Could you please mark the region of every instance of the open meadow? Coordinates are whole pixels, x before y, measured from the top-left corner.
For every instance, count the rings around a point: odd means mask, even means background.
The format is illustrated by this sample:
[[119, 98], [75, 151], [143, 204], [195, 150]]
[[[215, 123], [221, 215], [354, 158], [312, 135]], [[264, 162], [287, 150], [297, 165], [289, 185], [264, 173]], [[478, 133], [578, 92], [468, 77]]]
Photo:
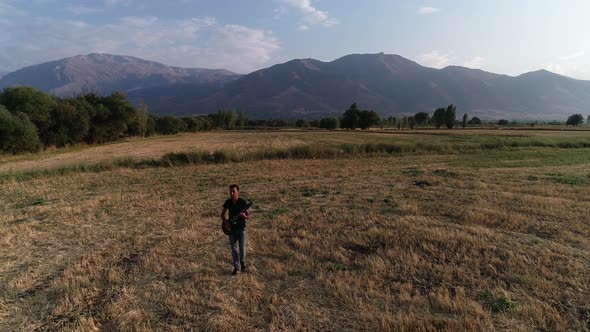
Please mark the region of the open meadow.
[[[80, 146], [28, 155], [0, 157], [0, 331], [185, 330], [346, 330], [447, 331], [522, 330], [527, 331], [590, 330], [590, 131], [497, 130], [353, 131], [222, 131], [138, 139], [98, 146]], [[221, 232], [219, 216], [230, 183], [240, 184], [242, 197], [255, 202], [248, 226], [248, 272], [231, 277], [231, 257], [227, 237]]]

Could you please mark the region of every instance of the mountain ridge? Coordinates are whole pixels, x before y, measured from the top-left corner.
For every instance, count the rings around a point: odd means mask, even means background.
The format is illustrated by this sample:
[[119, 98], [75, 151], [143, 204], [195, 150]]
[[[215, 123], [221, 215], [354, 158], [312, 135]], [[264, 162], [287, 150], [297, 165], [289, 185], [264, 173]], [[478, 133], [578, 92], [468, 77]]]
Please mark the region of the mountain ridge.
[[223, 83], [241, 76], [223, 69], [185, 68], [167, 66], [158, 62], [146, 60], [132, 56], [93, 53], [85, 55], [79, 55], [22, 68], [6, 75], [0, 79], [0, 88], [18, 85], [29, 85], [60, 97], [67, 97], [87, 93], [107, 94], [117, 90], [125, 92], [161, 85], [180, 83]]
[[[590, 109], [590, 81], [578, 80], [550, 72], [544, 69], [512, 76], [459, 66], [450, 66], [440, 69], [426, 67], [396, 54], [350, 54], [328, 62], [310, 58], [294, 59], [243, 75], [236, 74], [222, 69], [196, 69], [173, 67], [134, 57], [92, 53], [23, 68], [0, 79], [0, 88], [15, 80], [16, 72], [38, 74], [28, 81], [21, 77], [23, 83], [57, 95], [67, 96], [90, 92], [107, 93], [118, 90], [125, 92], [133, 102], [146, 102], [152, 113], [181, 115], [210, 113], [222, 108], [246, 111], [251, 118], [314, 118], [340, 115], [353, 101], [363, 108], [376, 110], [381, 116], [412, 114], [422, 111], [431, 112], [437, 107], [455, 104], [459, 113], [464, 112], [486, 118], [535, 119], [560, 119], [572, 113], [587, 113]], [[53, 79], [44, 84], [40, 81], [47, 76]], [[106, 66], [117, 71], [99, 71]]]

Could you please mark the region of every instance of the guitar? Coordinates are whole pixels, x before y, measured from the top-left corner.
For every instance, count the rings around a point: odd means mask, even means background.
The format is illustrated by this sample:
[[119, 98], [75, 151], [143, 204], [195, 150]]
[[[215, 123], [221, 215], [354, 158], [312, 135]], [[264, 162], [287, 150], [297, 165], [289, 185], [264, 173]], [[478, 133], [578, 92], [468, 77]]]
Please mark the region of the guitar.
[[244, 209], [243, 209], [236, 215], [232, 218], [230, 219], [226, 219], [222, 222], [221, 227], [222, 230], [225, 235], [231, 235], [233, 228], [233, 227], [237, 222], [240, 216], [239, 215], [240, 213], [245, 212], [253, 205], [253, 202], [249, 202]]

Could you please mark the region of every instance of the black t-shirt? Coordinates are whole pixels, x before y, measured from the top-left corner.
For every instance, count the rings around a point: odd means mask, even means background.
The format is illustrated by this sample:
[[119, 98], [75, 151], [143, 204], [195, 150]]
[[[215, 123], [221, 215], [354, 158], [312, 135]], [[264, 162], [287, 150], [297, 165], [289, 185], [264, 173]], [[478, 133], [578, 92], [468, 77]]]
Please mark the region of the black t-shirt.
[[[229, 211], [229, 220], [231, 221], [234, 217], [239, 215], [247, 206], [247, 202], [242, 198], [238, 198], [237, 203], [236, 201], [235, 205], [231, 199], [226, 200], [222, 208], [227, 208]], [[246, 221], [243, 217], [238, 217], [236, 224], [232, 225], [233, 230], [240, 230], [246, 227]]]

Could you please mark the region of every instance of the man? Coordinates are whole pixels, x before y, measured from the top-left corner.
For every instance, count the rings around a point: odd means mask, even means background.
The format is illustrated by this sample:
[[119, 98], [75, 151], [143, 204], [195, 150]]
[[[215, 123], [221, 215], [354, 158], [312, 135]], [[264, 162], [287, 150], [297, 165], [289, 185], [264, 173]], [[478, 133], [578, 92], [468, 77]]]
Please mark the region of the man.
[[[229, 240], [231, 248], [234, 269], [233, 270], [232, 275], [236, 275], [241, 268], [242, 273], [246, 271], [245, 259], [246, 253], [246, 243], [247, 239], [246, 228], [246, 220], [250, 218], [250, 213], [247, 209], [247, 202], [243, 199], [239, 197], [239, 186], [235, 184], [229, 185], [229, 193], [230, 197], [223, 205], [221, 216], [222, 221], [226, 223], [226, 211], [229, 211], [229, 220], [233, 220], [237, 215], [237, 220], [235, 224], [232, 225], [232, 231], [229, 236]], [[238, 242], [239, 244], [239, 256], [238, 253]]]

